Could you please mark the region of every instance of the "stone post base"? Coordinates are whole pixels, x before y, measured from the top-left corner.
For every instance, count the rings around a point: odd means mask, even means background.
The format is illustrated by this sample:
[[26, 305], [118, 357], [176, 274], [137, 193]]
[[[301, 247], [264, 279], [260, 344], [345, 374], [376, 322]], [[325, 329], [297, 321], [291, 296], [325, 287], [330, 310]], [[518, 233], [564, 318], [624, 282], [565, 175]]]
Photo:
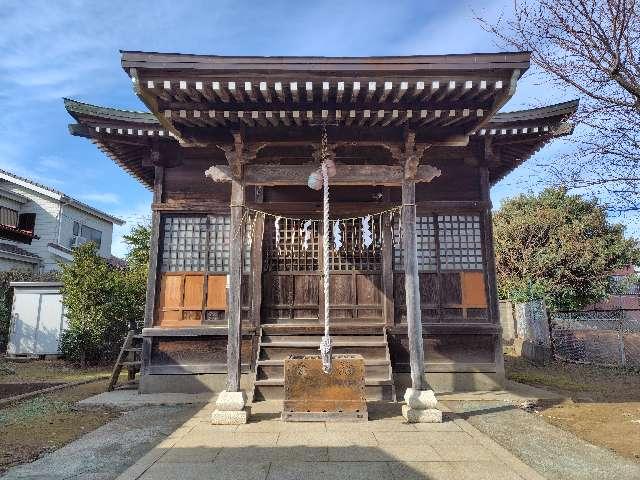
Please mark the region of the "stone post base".
[[437, 400], [432, 390], [415, 390], [412, 388], [408, 388], [405, 393], [404, 397], [406, 404], [402, 406], [402, 414], [408, 423], [442, 423], [442, 412], [437, 409]]
[[442, 412], [437, 409], [428, 409], [420, 410], [411, 408], [407, 405], [402, 405], [402, 416], [406, 419], [408, 423], [442, 423]]
[[246, 400], [244, 392], [229, 392], [225, 390], [220, 393], [216, 402], [216, 408], [211, 415], [211, 423], [215, 425], [235, 425], [248, 423], [248, 410], [245, 408]]

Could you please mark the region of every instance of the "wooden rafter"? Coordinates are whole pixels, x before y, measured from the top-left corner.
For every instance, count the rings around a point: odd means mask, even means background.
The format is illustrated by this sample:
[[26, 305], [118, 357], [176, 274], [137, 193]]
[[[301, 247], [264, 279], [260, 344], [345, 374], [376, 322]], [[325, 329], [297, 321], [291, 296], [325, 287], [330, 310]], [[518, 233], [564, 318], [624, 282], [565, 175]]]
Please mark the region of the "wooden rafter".
[[140, 79], [136, 68], [131, 68], [129, 72], [132, 79], [133, 87], [136, 94], [147, 107], [156, 117], [160, 123], [178, 139], [182, 143], [186, 143], [180, 131], [174, 126], [172, 122], [165, 117], [159, 110], [158, 106], [158, 102], [153, 93], [149, 92], [140, 82]]

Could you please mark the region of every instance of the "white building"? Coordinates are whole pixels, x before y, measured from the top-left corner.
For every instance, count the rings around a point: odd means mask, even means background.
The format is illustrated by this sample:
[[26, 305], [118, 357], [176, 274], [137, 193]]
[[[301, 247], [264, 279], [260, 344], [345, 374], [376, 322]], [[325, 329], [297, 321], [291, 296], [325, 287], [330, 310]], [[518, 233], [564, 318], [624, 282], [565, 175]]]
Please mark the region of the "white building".
[[99, 247], [99, 253], [102, 257], [112, 259], [111, 252], [113, 225], [123, 225], [123, 220], [110, 215], [68, 196], [61, 192], [0, 169], [0, 271], [15, 269], [26, 269], [36, 271], [49, 271], [58, 269], [58, 263], [72, 260], [72, 247], [87, 241], [94, 241]]

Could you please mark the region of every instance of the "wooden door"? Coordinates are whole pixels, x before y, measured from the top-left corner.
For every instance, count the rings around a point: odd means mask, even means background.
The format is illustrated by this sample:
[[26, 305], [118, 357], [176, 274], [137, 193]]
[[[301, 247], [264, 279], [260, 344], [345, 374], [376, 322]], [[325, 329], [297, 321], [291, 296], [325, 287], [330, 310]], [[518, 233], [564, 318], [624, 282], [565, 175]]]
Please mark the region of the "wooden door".
[[[274, 219], [265, 223], [263, 253], [264, 251], [263, 298], [262, 321], [266, 323], [323, 323], [323, 300], [321, 226], [320, 222], [312, 222], [307, 248], [303, 248], [302, 224], [301, 220], [280, 219], [279, 231], [276, 235]], [[381, 221], [376, 215], [371, 221], [373, 244], [366, 248], [362, 243], [359, 219], [341, 223], [343, 245], [339, 251], [330, 251], [330, 317], [335, 324], [368, 322], [383, 323], [381, 231]]]
[[263, 268], [262, 289], [263, 293], [262, 310], [262, 323], [317, 323], [319, 319], [320, 294], [319, 290], [321, 277], [319, 270], [320, 247], [319, 234], [320, 225], [314, 222], [310, 229], [310, 234], [307, 248], [303, 247], [302, 222], [298, 220], [280, 219], [278, 233], [276, 231], [274, 218], [266, 218], [263, 239]]

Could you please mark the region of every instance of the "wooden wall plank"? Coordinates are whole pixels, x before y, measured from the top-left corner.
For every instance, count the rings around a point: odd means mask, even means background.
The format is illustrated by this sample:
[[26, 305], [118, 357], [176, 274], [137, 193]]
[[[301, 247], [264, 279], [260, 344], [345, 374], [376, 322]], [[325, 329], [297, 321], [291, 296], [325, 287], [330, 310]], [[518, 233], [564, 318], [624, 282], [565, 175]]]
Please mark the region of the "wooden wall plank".
[[484, 277], [485, 276], [484, 272], [461, 272], [462, 296], [462, 304], [466, 307], [484, 308], [487, 307], [486, 291]]
[[226, 275], [209, 275], [207, 279], [208, 284], [206, 304], [207, 309], [216, 310], [227, 310], [227, 296], [226, 287], [227, 279]]

